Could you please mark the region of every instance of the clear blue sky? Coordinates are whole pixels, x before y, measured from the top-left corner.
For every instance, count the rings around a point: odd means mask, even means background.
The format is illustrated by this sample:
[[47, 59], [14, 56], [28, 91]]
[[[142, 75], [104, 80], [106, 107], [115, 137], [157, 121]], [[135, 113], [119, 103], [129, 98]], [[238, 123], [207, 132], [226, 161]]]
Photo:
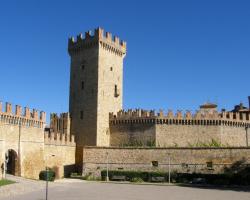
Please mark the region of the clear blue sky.
[[233, 1], [205, 0], [141, 1], [93, 1], [44, 1], [9, 0], [0, 2], [0, 100], [6, 101], [50, 112], [68, 111], [69, 78], [69, 57], [67, 53], [67, 47], [68, 37], [100, 26], [127, 41], [128, 50], [124, 65], [124, 107], [128, 108], [167, 109], [196, 110], [198, 106], [208, 100], [217, 103], [220, 108], [231, 109], [234, 104], [241, 102], [247, 104], [247, 97], [250, 93], [250, 1], [237, 0]]

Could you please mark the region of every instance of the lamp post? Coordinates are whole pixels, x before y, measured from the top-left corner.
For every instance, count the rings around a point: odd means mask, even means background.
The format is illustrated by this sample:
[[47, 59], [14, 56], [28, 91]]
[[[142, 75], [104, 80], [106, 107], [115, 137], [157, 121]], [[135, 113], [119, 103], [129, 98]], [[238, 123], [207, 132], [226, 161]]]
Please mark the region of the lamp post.
[[[49, 169], [47, 165], [47, 162], [46, 165], [46, 200], [48, 200], [48, 169]], [[56, 155], [51, 155], [49, 156], [53, 157]], [[48, 159], [47, 158], [47, 160], [48, 160]]]
[[46, 200], [48, 200], [48, 167], [46, 165]]
[[168, 182], [170, 185], [171, 181], [171, 165], [170, 154], [168, 154]]
[[108, 166], [108, 161], [109, 163], [108, 158], [108, 152], [106, 152], [106, 180], [108, 183], [109, 179]]

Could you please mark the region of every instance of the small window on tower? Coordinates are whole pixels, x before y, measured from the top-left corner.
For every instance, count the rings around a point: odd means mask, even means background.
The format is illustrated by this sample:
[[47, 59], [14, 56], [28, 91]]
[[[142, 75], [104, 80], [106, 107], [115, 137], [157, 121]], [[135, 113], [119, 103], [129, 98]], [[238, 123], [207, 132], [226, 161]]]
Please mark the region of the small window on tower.
[[84, 81], [82, 81], [81, 84], [81, 88], [83, 91], [84, 87]]
[[84, 115], [83, 111], [80, 111], [80, 119], [82, 120], [83, 119], [83, 115]]
[[110, 67], [110, 71], [113, 71], [113, 67]]
[[115, 87], [114, 96], [117, 97], [119, 96], [119, 92], [116, 84]]

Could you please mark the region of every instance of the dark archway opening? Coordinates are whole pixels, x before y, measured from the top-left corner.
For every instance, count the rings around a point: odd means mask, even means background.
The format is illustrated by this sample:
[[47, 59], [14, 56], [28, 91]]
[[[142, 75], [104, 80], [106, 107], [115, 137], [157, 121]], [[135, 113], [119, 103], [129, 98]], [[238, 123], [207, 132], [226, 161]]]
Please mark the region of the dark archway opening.
[[7, 151], [6, 154], [6, 169], [7, 167], [6, 171], [8, 174], [17, 175], [18, 175], [18, 160], [17, 153], [12, 149], [11, 149]]

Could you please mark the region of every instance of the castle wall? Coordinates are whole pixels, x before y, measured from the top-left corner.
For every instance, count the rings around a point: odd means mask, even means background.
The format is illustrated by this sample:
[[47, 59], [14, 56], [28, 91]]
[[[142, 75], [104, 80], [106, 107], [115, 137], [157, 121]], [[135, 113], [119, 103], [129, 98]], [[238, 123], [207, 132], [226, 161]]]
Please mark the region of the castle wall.
[[4, 162], [4, 151], [5, 153], [4, 146], [4, 141], [1, 137], [1, 134], [0, 136], [0, 179], [3, 178], [3, 171], [2, 167]]
[[9, 150], [14, 150], [17, 156], [16, 161], [15, 175], [21, 176], [34, 179], [38, 179], [40, 171], [44, 168], [44, 161], [43, 157], [44, 147], [44, 135], [45, 113], [42, 111], [39, 118], [38, 113], [35, 109], [32, 114], [28, 108], [25, 109], [25, 115], [22, 115], [21, 108], [20, 106], [16, 106], [16, 112], [12, 114], [12, 108], [11, 104], [7, 103], [6, 106], [6, 112], [2, 112], [2, 109], [0, 109], [0, 140], [1, 150], [0, 154], [2, 158], [2, 164], [5, 159], [5, 153]]
[[190, 125], [162, 124], [156, 124], [156, 145], [162, 147], [169, 147], [174, 146], [181, 147], [194, 146], [200, 143], [209, 144], [212, 140], [212, 139], [218, 142], [222, 141], [221, 140], [220, 126], [214, 125], [209, 126], [203, 125]]
[[70, 114], [68, 113], [62, 113], [59, 115], [58, 115], [55, 113], [51, 113], [50, 116], [50, 130], [52, 130], [54, 132], [58, 132], [69, 135], [70, 133], [70, 121], [71, 123]]
[[149, 137], [152, 137], [157, 147], [186, 147], [209, 146], [213, 145], [222, 146], [230, 146], [234, 147], [243, 146], [241, 147], [248, 146], [250, 142], [248, 127], [250, 126], [250, 119], [249, 115], [237, 113], [219, 113], [215, 112], [211, 114], [207, 113], [202, 115], [199, 111], [193, 115], [189, 111], [183, 116], [181, 112], [177, 112], [175, 116], [170, 110], [166, 115], [161, 111], [157, 114], [153, 111], [138, 110], [119, 111], [116, 115], [110, 114], [110, 136], [111, 146], [122, 146], [125, 142], [133, 144], [133, 140], [137, 140], [138, 145], [139, 143], [145, 144]]
[[21, 133], [23, 135], [23, 139], [21, 135], [21, 149], [20, 153], [21, 161], [21, 176], [24, 177], [35, 179], [39, 179], [39, 174], [44, 168], [44, 131], [42, 128], [41, 130], [33, 127], [31, 128], [24, 128]]
[[46, 166], [53, 169], [56, 173], [56, 178], [70, 177], [70, 173], [75, 171], [75, 165], [76, 159], [75, 161], [76, 153], [76, 146], [74, 138], [74, 135], [70, 135], [62, 133], [46, 132], [45, 133], [45, 143], [44, 152], [45, 166]]
[[156, 136], [157, 146], [165, 147], [172, 146], [181, 146], [179, 147], [191, 146], [208, 145], [212, 143], [212, 140], [223, 146], [235, 146], [233, 147], [242, 146], [240, 147], [246, 146], [246, 132], [245, 127], [238, 126], [216, 125], [176, 125], [174, 124], [168, 125], [156, 124]]
[[[224, 167], [230, 167], [234, 162], [244, 160], [246, 165], [250, 163], [250, 148], [136, 148], [94, 147], [85, 147], [83, 151], [83, 174], [91, 173], [97, 176], [100, 175], [100, 171], [106, 169], [107, 163], [108, 163], [109, 170], [138, 170], [140, 171], [145, 170], [168, 171], [169, 159], [170, 157], [170, 167], [172, 171], [183, 172], [217, 173], [223, 172]], [[158, 161], [158, 167], [152, 166], [152, 161]], [[213, 167], [209, 168], [207, 165], [208, 162], [212, 162]]]
[[135, 146], [138, 142], [138, 145], [142, 145], [153, 144], [155, 143], [156, 134], [155, 136], [156, 130], [156, 128], [154, 124], [122, 124], [118, 126], [116, 126], [110, 125], [110, 131], [111, 135], [110, 140], [110, 145], [113, 146], [130, 146], [134, 144]]
[[249, 146], [250, 142], [250, 137], [246, 135], [250, 133], [248, 133], [245, 126], [232, 126], [224, 125], [220, 127], [221, 135], [221, 143], [226, 145], [229, 146]]
[[57, 178], [69, 177], [70, 173], [75, 171], [75, 147], [73, 144], [72, 146], [68, 145], [59, 145], [45, 144], [45, 152], [44, 150], [45, 164], [46, 166], [53, 169], [56, 173]]

